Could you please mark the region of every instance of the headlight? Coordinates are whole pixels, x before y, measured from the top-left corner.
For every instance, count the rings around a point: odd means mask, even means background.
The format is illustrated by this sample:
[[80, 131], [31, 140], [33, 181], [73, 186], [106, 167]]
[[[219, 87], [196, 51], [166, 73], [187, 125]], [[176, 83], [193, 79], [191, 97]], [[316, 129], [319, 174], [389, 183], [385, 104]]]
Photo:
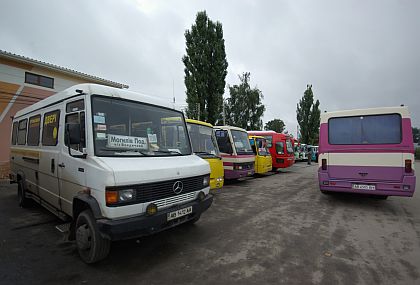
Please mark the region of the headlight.
[[119, 191], [119, 201], [122, 202], [126, 202], [132, 200], [134, 197], [134, 190], [132, 189], [124, 189]]
[[211, 176], [207, 175], [203, 177], [203, 187], [205, 187], [209, 186], [210, 177]]

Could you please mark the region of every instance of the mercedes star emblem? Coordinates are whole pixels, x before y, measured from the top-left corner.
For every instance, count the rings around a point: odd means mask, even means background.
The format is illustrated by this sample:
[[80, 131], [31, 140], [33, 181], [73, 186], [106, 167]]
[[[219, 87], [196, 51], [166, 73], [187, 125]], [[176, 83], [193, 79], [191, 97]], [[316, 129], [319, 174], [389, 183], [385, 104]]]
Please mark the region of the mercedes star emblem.
[[180, 181], [176, 181], [173, 185], [173, 192], [176, 194], [180, 194], [183, 190], [183, 183]]

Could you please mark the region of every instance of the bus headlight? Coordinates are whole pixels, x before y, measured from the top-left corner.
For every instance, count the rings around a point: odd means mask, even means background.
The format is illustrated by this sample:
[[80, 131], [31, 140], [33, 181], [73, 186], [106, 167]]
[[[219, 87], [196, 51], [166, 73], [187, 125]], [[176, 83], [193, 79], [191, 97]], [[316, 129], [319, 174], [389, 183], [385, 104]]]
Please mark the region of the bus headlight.
[[122, 202], [126, 202], [132, 200], [134, 197], [134, 190], [132, 189], [126, 189], [118, 191], [119, 193], [119, 201]]
[[207, 175], [203, 177], [203, 187], [205, 187], [209, 186], [210, 179], [210, 175]]

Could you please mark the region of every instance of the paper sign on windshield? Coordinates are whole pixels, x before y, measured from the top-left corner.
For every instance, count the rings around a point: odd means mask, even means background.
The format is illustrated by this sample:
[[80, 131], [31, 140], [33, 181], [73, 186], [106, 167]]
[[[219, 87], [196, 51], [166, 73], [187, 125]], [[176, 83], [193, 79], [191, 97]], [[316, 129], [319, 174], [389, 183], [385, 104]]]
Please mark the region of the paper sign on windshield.
[[126, 136], [122, 136], [118, 135], [108, 134], [108, 138], [107, 147], [112, 148], [117, 148], [138, 149], [148, 149], [147, 139], [143, 137]]

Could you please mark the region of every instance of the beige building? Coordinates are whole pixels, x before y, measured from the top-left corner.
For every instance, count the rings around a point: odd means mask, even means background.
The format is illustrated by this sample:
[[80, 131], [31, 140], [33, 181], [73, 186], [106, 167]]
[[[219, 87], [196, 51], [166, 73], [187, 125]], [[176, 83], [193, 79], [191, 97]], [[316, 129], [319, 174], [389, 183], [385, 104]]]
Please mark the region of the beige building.
[[9, 150], [12, 118], [17, 111], [56, 93], [76, 84], [85, 83], [94, 83], [119, 88], [129, 88], [126, 85], [97, 77], [55, 65], [11, 53], [0, 50], [0, 179], [7, 178], [9, 167]]

